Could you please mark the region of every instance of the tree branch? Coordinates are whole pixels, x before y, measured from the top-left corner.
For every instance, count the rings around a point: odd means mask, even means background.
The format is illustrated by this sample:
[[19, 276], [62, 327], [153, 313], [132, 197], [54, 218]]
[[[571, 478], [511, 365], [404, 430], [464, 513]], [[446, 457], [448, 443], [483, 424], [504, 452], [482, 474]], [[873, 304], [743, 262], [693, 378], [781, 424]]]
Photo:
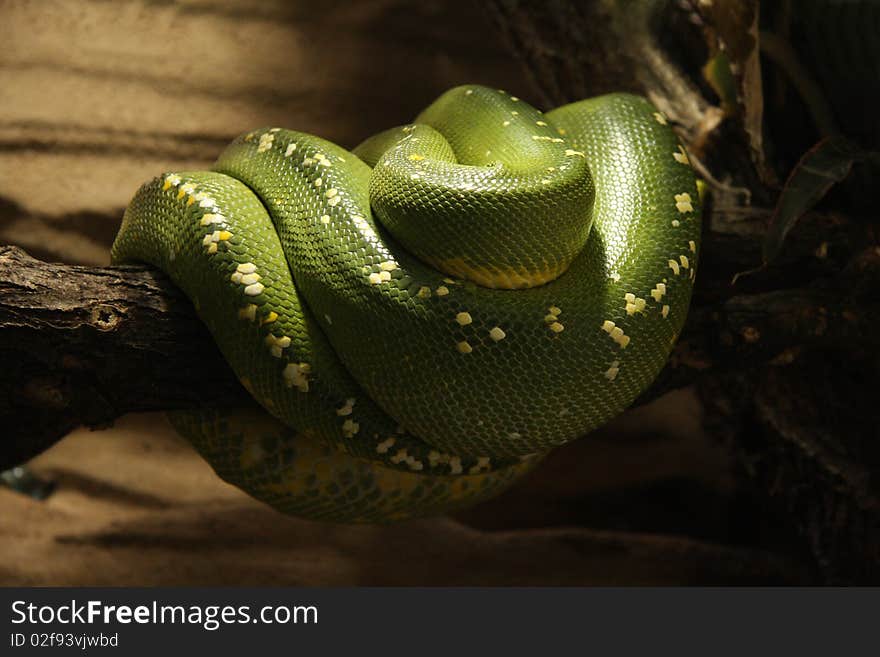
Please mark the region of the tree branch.
[[246, 395], [225, 363], [207, 330], [198, 319], [188, 301], [160, 272], [144, 267], [90, 268], [37, 261], [16, 247], [0, 246], [0, 419], [6, 436], [0, 452], [0, 469], [32, 457], [80, 425], [101, 428], [126, 412], [180, 408], [206, 404], [228, 403]]
[[[90, 268], [37, 261], [16, 247], [0, 247], [0, 422], [8, 432], [0, 457], [0, 467], [24, 461], [80, 425], [102, 427], [128, 412], [233, 404], [246, 396], [187, 300], [162, 273], [141, 266]], [[748, 221], [717, 215], [705, 242], [703, 260], [709, 264], [698, 275], [698, 286], [689, 320], [669, 362], [656, 383], [640, 399], [638, 404], [727, 368], [772, 358], [792, 343], [815, 338], [799, 313], [823, 313], [832, 339], [862, 339], [863, 326], [834, 320], [845, 311], [828, 290], [807, 288], [783, 293], [762, 293], [765, 282], [757, 275], [750, 283], [752, 294], [734, 296], [729, 281], [734, 271], [752, 266], [760, 251], [758, 232], [744, 229]], [[788, 262], [770, 276], [769, 281], [799, 275], [806, 270], [798, 251], [816, 261], [811, 249], [796, 241]], [[849, 228], [839, 223], [837, 240], [844, 239]], [[808, 228], [800, 232], [802, 240], [817, 239]]]

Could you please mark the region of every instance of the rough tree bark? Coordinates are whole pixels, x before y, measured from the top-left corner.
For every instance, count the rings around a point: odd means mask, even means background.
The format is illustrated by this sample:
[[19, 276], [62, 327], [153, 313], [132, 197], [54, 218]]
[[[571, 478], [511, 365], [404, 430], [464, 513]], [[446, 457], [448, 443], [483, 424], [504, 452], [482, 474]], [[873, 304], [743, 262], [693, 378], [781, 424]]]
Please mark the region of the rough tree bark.
[[0, 415], [6, 433], [0, 453], [0, 468], [23, 462], [82, 424], [94, 428], [107, 426], [123, 413], [139, 410], [159, 410], [229, 402], [244, 393], [186, 298], [160, 272], [142, 267], [94, 268], [40, 262], [16, 247], [0, 247]]

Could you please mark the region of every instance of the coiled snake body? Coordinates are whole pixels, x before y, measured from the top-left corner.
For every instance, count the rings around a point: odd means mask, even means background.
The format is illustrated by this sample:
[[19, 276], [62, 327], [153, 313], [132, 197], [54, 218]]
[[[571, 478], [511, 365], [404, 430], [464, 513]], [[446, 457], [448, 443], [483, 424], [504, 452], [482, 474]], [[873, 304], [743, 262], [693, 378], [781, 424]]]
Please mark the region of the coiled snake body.
[[257, 130], [235, 139], [210, 172], [168, 173], [141, 187], [129, 206], [113, 248], [113, 262], [146, 261], [164, 270], [188, 295], [238, 377], [262, 408], [176, 412], [171, 419], [222, 477], [286, 513], [342, 521], [389, 520], [441, 512], [491, 496], [530, 468], [547, 450], [590, 431], [626, 408], [660, 371], [683, 324], [694, 279], [700, 233], [698, 196], [688, 158], [663, 116], [643, 98], [618, 93], [575, 103], [544, 114], [505, 92], [472, 85], [450, 89], [410, 124], [372, 137], [351, 152], [315, 136], [276, 128]]

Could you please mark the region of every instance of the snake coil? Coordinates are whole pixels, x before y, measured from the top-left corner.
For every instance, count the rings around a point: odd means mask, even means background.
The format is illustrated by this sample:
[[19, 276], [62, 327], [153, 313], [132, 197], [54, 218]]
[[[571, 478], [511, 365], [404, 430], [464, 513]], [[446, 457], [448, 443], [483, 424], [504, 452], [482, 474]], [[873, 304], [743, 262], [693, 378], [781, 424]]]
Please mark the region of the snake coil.
[[351, 151], [314, 136], [277, 128], [258, 129], [234, 140], [210, 172], [167, 173], [142, 186], [128, 206], [112, 252], [114, 262], [146, 262], [163, 269], [190, 298], [234, 371], [259, 406], [171, 413], [172, 421], [225, 479], [286, 513], [339, 521], [383, 521], [443, 512], [494, 495], [527, 470], [548, 450], [592, 430], [625, 409], [660, 371], [684, 322], [696, 270], [700, 230], [698, 195], [687, 155], [661, 113], [641, 97], [615, 94], [578, 102], [545, 114], [503, 91], [468, 84], [446, 92], [410, 124], [379, 133]]

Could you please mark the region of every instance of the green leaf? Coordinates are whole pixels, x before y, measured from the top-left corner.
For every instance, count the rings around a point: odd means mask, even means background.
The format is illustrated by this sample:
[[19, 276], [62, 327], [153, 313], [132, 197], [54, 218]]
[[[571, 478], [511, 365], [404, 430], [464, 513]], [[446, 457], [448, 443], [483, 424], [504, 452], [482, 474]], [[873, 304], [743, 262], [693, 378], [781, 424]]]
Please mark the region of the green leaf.
[[720, 51], [707, 61], [703, 68], [703, 75], [721, 100], [721, 105], [726, 114], [734, 114], [737, 107], [737, 83], [732, 71], [730, 60], [725, 51]]
[[833, 185], [847, 177], [854, 163], [864, 160], [871, 155], [855, 143], [841, 136], [831, 136], [821, 140], [803, 155], [787, 179], [770, 222], [763, 246], [763, 260], [765, 265], [777, 257], [788, 233], [795, 225], [800, 217], [813, 207], [827, 192]]

